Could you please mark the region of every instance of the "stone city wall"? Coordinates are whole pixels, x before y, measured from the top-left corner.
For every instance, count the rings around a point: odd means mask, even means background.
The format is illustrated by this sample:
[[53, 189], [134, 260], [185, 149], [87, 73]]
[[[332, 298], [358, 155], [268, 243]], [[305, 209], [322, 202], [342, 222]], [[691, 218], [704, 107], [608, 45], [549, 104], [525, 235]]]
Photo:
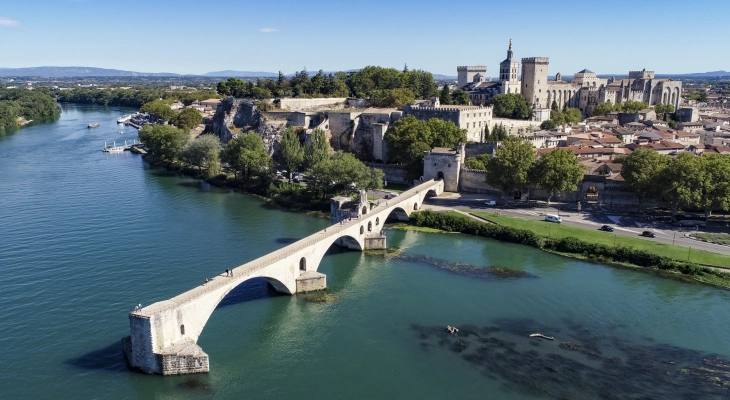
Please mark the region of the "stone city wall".
[[368, 167], [380, 169], [385, 173], [384, 180], [394, 183], [411, 184], [411, 182], [407, 178], [407, 170], [405, 166], [392, 164], [384, 164], [380, 163], [364, 162]]
[[279, 100], [279, 106], [281, 109], [298, 110], [314, 107], [326, 106], [343, 105], [347, 100], [347, 98], [314, 98], [310, 99], [298, 98], [283, 98]]
[[469, 169], [467, 168], [462, 168], [459, 177], [459, 187], [461, 192], [498, 194], [500, 193], [499, 189], [493, 188], [485, 182], [487, 171]]

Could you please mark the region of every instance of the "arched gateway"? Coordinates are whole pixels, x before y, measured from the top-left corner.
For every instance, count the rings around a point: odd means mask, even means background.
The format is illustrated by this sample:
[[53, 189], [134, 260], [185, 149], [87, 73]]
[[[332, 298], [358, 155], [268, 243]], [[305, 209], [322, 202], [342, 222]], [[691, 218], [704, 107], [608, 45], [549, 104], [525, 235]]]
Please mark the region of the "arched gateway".
[[386, 202], [381, 202], [362, 217], [337, 223], [283, 248], [233, 269], [232, 276], [221, 274], [205, 284], [172, 298], [130, 313], [130, 335], [123, 340], [125, 353], [131, 365], [149, 373], [157, 373], [167, 375], [203, 372], [209, 371], [208, 356], [196, 343], [207, 321], [217, 306], [229, 292], [245, 281], [255, 278], [265, 278], [277, 291], [289, 294], [326, 289], [326, 276], [317, 272], [321, 260], [329, 248], [334, 244], [357, 250], [365, 250], [370, 241], [386, 240], [381, 235], [382, 223], [393, 213], [404, 219], [419, 207], [426, 197], [441, 194], [444, 188], [443, 181], [430, 180], [423, 183]]

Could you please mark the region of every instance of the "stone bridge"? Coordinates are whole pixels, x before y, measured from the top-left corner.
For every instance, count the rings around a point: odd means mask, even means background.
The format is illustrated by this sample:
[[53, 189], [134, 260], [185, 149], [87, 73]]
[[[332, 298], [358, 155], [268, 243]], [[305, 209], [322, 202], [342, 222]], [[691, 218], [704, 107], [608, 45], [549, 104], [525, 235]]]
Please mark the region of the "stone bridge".
[[444, 186], [443, 181], [429, 180], [402, 193], [397, 197], [386, 201], [382, 200], [375, 206], [366, 205], [358, 218], [335, 223], [327, 228], [280, 249], [233, 269], [233, 277], [219, 275], [204, 285], [199, 286], [168, 300], [158, 302], [130, 314], [130, 336], [123, 338], [124, 350], [131, 365], [145, 372], [168, 375], [203, 372], [209, 372], [209, 357], [196, 343], [207, 321], [222, 299], [232, 290], [242, 283], [253, 278], [265, 278], [277, 291], [290, 294], [326, 289], [326, 276], [317, 272], [321, 260], [329, 248], [335, 244], [358, 250], [377, 247], [385, 248], [385, 238], [381, 233], [384, 222], [392, 213], [399, 219], [406, 219], [410, 213], [419, 209], [426, 197], [442, 194]]

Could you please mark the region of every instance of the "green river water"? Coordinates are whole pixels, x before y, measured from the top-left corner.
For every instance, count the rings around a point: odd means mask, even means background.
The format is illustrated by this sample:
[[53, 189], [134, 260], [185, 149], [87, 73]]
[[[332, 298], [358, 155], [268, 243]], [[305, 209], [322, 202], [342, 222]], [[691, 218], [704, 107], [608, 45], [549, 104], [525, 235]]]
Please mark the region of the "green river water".
[[[337, 302], [312, 303], [312, 295], [281, 296], [259, 280], [248, 281], [228, 295], [210, 318], [198, 342], [210, 357], [210, 374], [164, 377], [129, 371], [122, 356], [120, 339], [128, 333], [128, 312], [138, 303], [145, 305], [171, 297], [200, 284], [204, 278], [257, 257], [325, 227], [326, 219], [269, 208], [251, 197], [147, 166], [139, 155], [101, 153], [103, 142], [136, 139], [136, 129], [118, 127], [115, 118], [132, 110], [112, 107], [65, 105], [59, 122], [31, 126], [0, 138], [0, 307], [4, 311], [0, 329], [0, 399], [245, 399], [301, 398], [306, 399], [522, 399], [542, 398], [607, 399], [615, 398], [718, 399], [730, 397], [730, 319], [727, 314], [730, 293], [724, 289], [568, 259], [526, 247], [461, 235], [387, 231], [388, 245], [402, 252], [391, 258], [333, 249], [319, 265]], [[483, 273], [483, 268], [494, 265], [529, 274], [520, 278]], [[555, 341], [528, 338], [535, 331], [555, 337]], [[446, 325], [459, 327], [459, 336], [448, 335]], [[469, 264], [454, 272], [449, 263]], [[88, 122], [100, 123], [98, 128], [86, 129]]]

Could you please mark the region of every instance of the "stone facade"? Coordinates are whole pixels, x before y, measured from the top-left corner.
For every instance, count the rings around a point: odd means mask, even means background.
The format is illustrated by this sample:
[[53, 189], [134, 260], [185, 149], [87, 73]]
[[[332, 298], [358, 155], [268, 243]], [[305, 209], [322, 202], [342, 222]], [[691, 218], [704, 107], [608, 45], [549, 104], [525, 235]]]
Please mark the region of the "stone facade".
[[424, 152], [424, 166], [423, 179], [428, 180], [432, 179], [443, 180], [445, 191], [458, 192], [458, 186], [460, 170], [465, 160], [465, 144], [461, 144], [458, 149], [435, 148], [430, 151]]
[[492, 120], [493, 111], [492, 107], [455, 105], [442, 106], [438, 107], [424, 107], [417, 105], [411, 105], [403, 107], [404, 115], [412, 115], [420, 120], [427, 120], [433, 118], [437, 118], [452, 122], [461, 129], [465, 129], [467, 133], [467, 140], [471, 142], [483, 142], [484, 128], [490, 124]]
[[[651, 107], [661, 103], [674, 105], [675, 109], [679, 108], [682, 86], [681, 82], [668, 79], [656, 79], [653, 71], [630, 71], [628, 79], [619, 80], [598, 78], [596, 73], [585, 69], [574, 74], [573, 79], [569, 82], [562, 80], [562, 76], [559, 72], [552, 81], [548, 79], [549, 58], [545, 57], [528, 57], [521, 60], [521, 77], [516, 71], [520, 69], [520, 64], [514, 58], [511, 39], [507, 58], [500, 63], [499, 81], [474, 79], [476, 75], [464, 75], [466, 79], [459, 79], [458, 86], [468, 92], [473, 105], [488, 105], [495, 94], [508, 93], [520, 93], [534, 108], [537, 122], [549, 119], [551, 106], [555, 103], [559, 108], [568, 107], [578, 108], [584, 116], [591, 116], [596, 105], [601, 102], [622, 103], [629, 100], [647, 102]], [[457, 67], [457, 72], [461, 71], [465, 74], [473, 67]]]
[[457, 83], [459, 87], [463, 87], [469, 83], [477, 81], [483, 81], [486, 75], [487, 67], [485, 66], [457, 66]]

